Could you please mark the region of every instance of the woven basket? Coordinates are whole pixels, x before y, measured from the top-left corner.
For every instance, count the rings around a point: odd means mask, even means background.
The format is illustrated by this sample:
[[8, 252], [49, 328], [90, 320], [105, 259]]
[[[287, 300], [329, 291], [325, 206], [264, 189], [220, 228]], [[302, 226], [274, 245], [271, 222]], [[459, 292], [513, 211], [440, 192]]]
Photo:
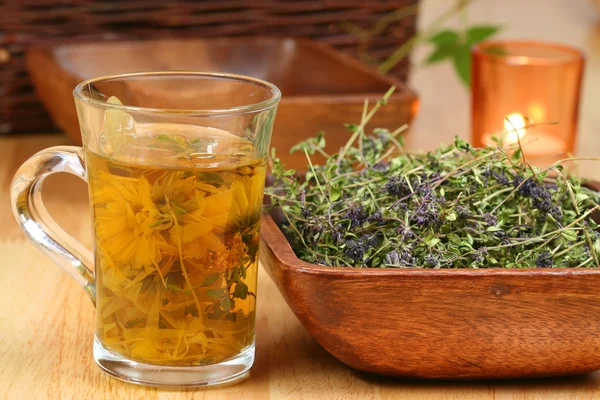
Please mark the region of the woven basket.
[[[385, 14], [400, 8], [416, 4], [417, 0], [182, 0], [0, 0], [0, 133], [56, 130], [35, 94], [26, 71], [24, 55], [28, 47], [35, 45], [47, 45], [78, 41], [164, 38], [171, 37], [209, 37], [269, 35], [306, 37], [324, 42], [344, 52], [357, 55], [357, 38], [342, 29], [339, 25], [346, 20], [366, 28], [371, 26]], [[375, 58], [383, 59], [415, 33], [416, 17], [412, 16], [398, 21], [389, 26], [384, 33], [371, 42], [368, 53]], [[405, 82], [408, 72], [408, 60], [404, 60], [391, 72]]]

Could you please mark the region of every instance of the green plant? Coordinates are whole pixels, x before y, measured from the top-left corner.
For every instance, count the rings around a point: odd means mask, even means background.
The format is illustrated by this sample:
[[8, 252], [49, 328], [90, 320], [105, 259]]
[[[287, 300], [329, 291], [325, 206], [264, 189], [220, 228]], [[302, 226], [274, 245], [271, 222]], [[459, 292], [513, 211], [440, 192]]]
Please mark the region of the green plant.
[[[427, 27], [409, 39], [399, 47], [386, 59], [377, 66], [378, 70], [383, 73], [387, 73], [406, 57], [416, 47], [420, 45], [428, 45], [432, 47], [432, 51], [424, 61], [423, 65], [431, 65], [446, 61], [452, 62], [455, 70], [461, 81], [466, 85], [470, 86], [470, 53], [473, 46], [480, 42], [490, 38], [500, 31], [501, 27], [497, 25], [467, 25], [467, 6], [476, 0], [457, 0], [454, 4]], [[359, 41], [359, 54], [362, 61], [375, 66], [379, 61], [368, 55], [369, 44], [373, 39], [384, 32], [391, 23], [400, 19], [416, 14], [419, 6], [410, 6], [398, 10], [385, 16], [370, 29], [366, 30], [349, 23], [342, 24], [344, 28], [358, 37]], [[446, 22], [455, 16], [461, 16], [462, 28], [457, 30], [442, 27]]]
[[[369, 111], [365, 102], [361, 123], [346, 125], [353, 134], [343, 148], [332, 154], [325, 152], [325, 133], [300, 143], [292, 149], [305, 153], [309, 169], [303, 180], [272, 154], [272, 173], [276, 182], [266, 190], [273, 203], [282, 213], [286, 222], [282, 227], [297, 255], [305, 261], [331, 266], [418, 268], [501, 268], [600, 267], [600, 237], [597, 224], [589, 217], [600, 208], [600, 195], [582, 186], [580, 181], [566, 175], [560, 162], [543, 169], [529, 165], [519, 143], [504, 147], [502, 133], [496, 138], [497, 146], [477, 149], [460, 139], [429, 153], [409, 153], [404, 150], [399, 135], [407, 126], [391, 131], [375, 128], [370, 136], [365, 133], [365, 125], [392, 94], [392, 89]], [[327, 156], [325, 164], [316, 166], [310, 157], [316, 153]]]

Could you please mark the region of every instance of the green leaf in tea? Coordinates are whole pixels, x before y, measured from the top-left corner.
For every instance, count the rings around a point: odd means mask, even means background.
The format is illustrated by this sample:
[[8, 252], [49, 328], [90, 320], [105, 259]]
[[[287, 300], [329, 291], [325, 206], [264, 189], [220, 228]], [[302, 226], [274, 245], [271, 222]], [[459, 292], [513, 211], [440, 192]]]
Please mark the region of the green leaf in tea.
[[204, 183], [206, 183], [214, 186], [218, 188], [222, 186], [225, 182], [223, 178], [220, 174], [206, 171], [202, 171], [197, 173], [198, 179]]
[[203, 287], [212, 285], [219, 279], [220, 275], [221, 274], [212, 274], [208, 276], [207, 276], [203, 282], [202, 285]]
[[211, 297], [218, 298], [222, 297], [223, 296], [227, 293], [227, 288], [220, 288], [216, 289], [210, 289], [206, 291], [206, 294]]
[[248, 294], [248, 286], [244, 283], [240, 281], [236, 285], [234, 292], [234, 296], [241, 299], [246, 299], [246, 298]]

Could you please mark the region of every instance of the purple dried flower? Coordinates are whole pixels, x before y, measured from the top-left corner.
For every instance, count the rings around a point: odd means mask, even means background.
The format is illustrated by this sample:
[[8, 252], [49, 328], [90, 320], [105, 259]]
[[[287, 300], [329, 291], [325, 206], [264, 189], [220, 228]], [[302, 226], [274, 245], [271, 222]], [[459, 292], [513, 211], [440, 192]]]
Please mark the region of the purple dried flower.
[[429, 220], [428, 216], [424, 211], [420, 210], [414, 216], [416, 222], [418, 225], [427, 226], [429, 225]]
[[430, 256], [425, 257], [424, 261], [426, 266], [429, 267], [436, 267], [439, 263], [439, 262], [438, 258], [432, 255], [428, 255]]
[[501, 185], [505, 185], [505, 186], [510, 184], [510, 181], [506, 174], [504, 170], [503, 170], [499, 173], [494, 173], [494, 178], [496, 179], [497, 183]]
[[333, 229], [335, 230], [332, 230], [332, 235], [336, 242], [342, 242], [343, 240], [343, 236], [341, 232], [337, 229]]
[[474, 253], [476, 254], [472, 254], [471, 256], [475, 262], [481, 263], [484, 260], [482, 252], [478, 251]]
[[371, 167], [374, 171], [381, 172], [387, 172], [389, 169], [389, 162], [387, 162], [383, 161], [375, 164]]
[[519, 189], [519, 193], [522, 194], [523, 194], [523, 187], [524, 185], [520, 187], [519, 186], [520, 186], [524, 179], [523, 177], [519, 175], [515, 175], [513, 179], [512, 183], [514, 187], [515, 188], [519, 187]]
[[358, 240], [352, 240], [346, 241], [346, 246], [344, 250], [345, 256], [353, 260], [362, 262], [363, 258], [364, 258], [364, 254], [367, 249], [364, 243]]
[[551, 253], [550, 253], [546, 251], [544, 252], [540, 252], [537, 257], [536, 260], [536, 267], [539, 268], [551, 268], [553, 264], [553, 259]]
[[377, 211], [371, 215], [368, 219], [369, 219], [369, 221], [377, 222], [381, 222], [383, 215], [381, 211]]
[[308, 219], [310, 218], [312, 214], [312, 210], [310, 206], [304, 205], [301, 210], [301, 215], [304, 219]]
[[414, 213], [411, 218], [416, 224], [425, 228], [430, 227], [439, 227], [443, 221], [440, 214], [440, 209], [439, 200], [429, 187], [423, 187], [418, 191], [424, 193], [419, 201], [419, 205], [417, 209]]
[[488, 255], [488, 251], [487, 248], [483, 247], [484, 248], [479, 249], [471, 256], [475, 262], [481, 263], [486, 259], [484, 258]]
[[561, 222], [562, 220], [562, 212], [557, 206], [553, 205], [550, 210], [550, 214], [557, 222]]
[[535, 194], [532, 194], [532, 198], [533, 206], [544, 213], [550, 212], [552, 208], [552, 198], [550, 192], [542, 188], [538, 185], [536, 191], [535, 189]]
[[391, 176], [388, 181], [385, 185], [384, 188], [390, 195], [395, 196], [399, 198], [406, 195], [410, 193], [410, 189], [407, 183], [405, 178], [398, 176]]
[[400, 226], [397, 230], [397, 231], [400, 236], [402, 241], [406, 241], [411, 239], [415, 237], [414, 233], [412, 231], [409, 227], [404, 226]]
[[400, 263], [400, 257], [399, 253], [395, 250], [394, 250], [387, 254], [385, 259], [387, 264], [394, 265], [399, 265]]
[[428, 198], [431, 196], [432, 192], [432, 191], [431, 187], [426, 184], [422, 184], [417, 188], [417, 192], [421, 194], [424, 198]]
[[379, 237], [375, 234], [371, 235], [363, 235], [361, 239], [362, 241], [365, 245], [367, 249], [369, 249], [378, 246], [379, 242]]
[[416, 212], [413, 217], [416, 223], [421, 226], [426, 228], [429, 227], [435, 227], [439, 226], [442, 222], [440, 215], [438, 206], [431, 203], [427, 205], [420, 207]]
[[495, 226], [497, 223], [497, 219], [495, 216], [488, 212], [488, 213], [483, 214], [483, 218], [487, 225], [490, 226]]
[[518, 190], [521, 195], [525, 197], [534, 197], [538, 196], [541, 190], [540, 186], [536, 181], [531, 178], [527, 178], [526, 181], [522, 176], [518, 176], [514, 179], [513, 183], [516, 187], [520, 186]]
[[344, 250], [344, 254], [349, 258], [357, 262], [362, 262], [366, 251], [378, 245], [379, 241], [377, 235], [365, 235], [360, 239], [352, 239], [347, 241], [346, 246]]
[[522, 177], [518, 176], [512, 181], [516, 188], [520, 185], [519, 192], [522, 196], [531, 198], [533, 207], [545, 214], [550, 212], [553, 216], [560, 216], [559, 218], [555, 218], [558, 222], [562, 218], [562, 214], [558, 208], [554, 209], [552, 202], [552, 196], [550, 191], [533, 179], [530, 178], [525, 181]]
[[456, 208], [456, 212], [459, 219], [463, 219], [463, 220], [468, 218], [470, 214], [467, 208], [463, 206], [457, 206]]
[[351, 228], [355, 228], [361, 226], [368, 218], [368, 213], [362, 206], [356, 205], [350, 208], [344, 215], [344, 219], [350, 220], [351, 224]]
[[404, 267], [410, 267], [414, 266], [415, 259], [409, 251], [405, 250], [398, 252], [396, 249], [387, 254], [385, 260], [386, 264], [395, 266]]

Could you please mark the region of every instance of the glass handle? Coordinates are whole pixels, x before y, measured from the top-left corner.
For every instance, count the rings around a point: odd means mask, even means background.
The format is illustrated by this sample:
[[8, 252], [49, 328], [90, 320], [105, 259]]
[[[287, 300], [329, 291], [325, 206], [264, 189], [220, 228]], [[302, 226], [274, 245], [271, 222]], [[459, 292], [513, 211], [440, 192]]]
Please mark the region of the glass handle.
[[95, 305], [95, 279], [93, 269], [93, 256], [91, 252], [62, 229], [49, 214], [42, 201], [41, 192], [43, 182], [49, 175], [60, 172], [70, 173], [87, 181], [87, 177], [82, 148], [73, 146], [57, 146], [40, 151], [27, 160], [18, 170], [11, 185], [11, 203], [13, 212], [20, 227], [34, 244], [46, 255], [71, 275], [85, 289]]

